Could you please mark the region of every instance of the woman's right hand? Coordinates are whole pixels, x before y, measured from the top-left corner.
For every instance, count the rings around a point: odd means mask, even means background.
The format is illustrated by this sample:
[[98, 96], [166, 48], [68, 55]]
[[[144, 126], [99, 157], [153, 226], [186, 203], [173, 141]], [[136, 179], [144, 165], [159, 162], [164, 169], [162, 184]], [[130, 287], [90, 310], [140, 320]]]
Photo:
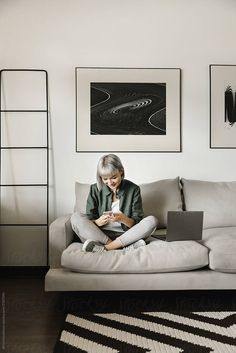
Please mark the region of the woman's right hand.
[[94, 223], [98, 226], [100, 227], [109, 223], [110, 221], [110, 217], [112, 217], [108, 214], [103, 214], [103, 215], [98, 218], [99, 219], [94, 220]]

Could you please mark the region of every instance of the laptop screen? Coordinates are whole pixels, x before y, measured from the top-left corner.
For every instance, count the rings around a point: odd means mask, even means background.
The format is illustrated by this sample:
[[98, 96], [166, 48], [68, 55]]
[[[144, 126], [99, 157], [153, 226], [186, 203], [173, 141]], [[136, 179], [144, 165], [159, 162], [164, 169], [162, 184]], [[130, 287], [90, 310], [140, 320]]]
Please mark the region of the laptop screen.
[[167, 217], [167, 234], [166, 239], [167, 241], [190, 240], [202, 240], [203, 218], [203, 211], [169, 211]]

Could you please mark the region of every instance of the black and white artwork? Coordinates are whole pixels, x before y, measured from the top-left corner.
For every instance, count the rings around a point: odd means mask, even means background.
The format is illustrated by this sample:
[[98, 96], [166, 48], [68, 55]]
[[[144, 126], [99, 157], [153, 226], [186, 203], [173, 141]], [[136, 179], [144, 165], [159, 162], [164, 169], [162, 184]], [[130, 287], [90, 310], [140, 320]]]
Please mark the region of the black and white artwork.
[[236, 65], [210, 65], [210, 148], [236, 148]]
[[110, 135], [166, 135], [166, 83], [107, 83], [95, 82], [91, 84], [91, 101], [90, 105], [91, 113], [91, 134]]
[[233, 88], [232, 85], [228, 85], [225, 90], [225, 123], [228, 124], [233, 127], [236, 122], [236, 89]]
[[76, 152], [181, 152], [181, 129], [180, 114], [181, 106], [180, 101], [181, 69], [158, 69], [84, 68], [76, 67]]

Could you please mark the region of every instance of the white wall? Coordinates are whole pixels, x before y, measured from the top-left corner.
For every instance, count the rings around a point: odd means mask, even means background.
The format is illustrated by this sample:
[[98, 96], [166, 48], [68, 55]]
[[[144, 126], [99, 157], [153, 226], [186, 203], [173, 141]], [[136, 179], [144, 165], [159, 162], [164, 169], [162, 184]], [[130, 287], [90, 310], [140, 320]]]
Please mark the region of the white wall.
[[96, 162], [102, 153], [75, 153], [75, 78], [74, 70], [76, 66], [117, 67], [180, 67], [182, 71], [182, 153], [125, 153], [119, 154], [125, 166], [127, 177], [138, 183], [164, 178], [172, 178], [178, 175], [188, 178], [215, 180], [236, 180], [236, 150], [214, 150], [209, 148], [209, 64], [236, 64], [235, 28], [236, 18], [236, 0], [120, 0], [5, 0], [0, 0], [0, 68], [36, 68], [48, 70], [49, 77], [52, 160], [51, 159], [52, 197], [51, 219], [71, 211], [74, 203], [74, 180], [91, 183], [95, 181]]

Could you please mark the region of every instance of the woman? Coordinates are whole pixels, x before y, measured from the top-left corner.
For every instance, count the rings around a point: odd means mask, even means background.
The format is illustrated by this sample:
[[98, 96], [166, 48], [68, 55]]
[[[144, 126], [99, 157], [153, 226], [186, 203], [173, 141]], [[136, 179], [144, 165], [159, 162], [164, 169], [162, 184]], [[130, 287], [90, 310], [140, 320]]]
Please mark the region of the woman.
[[157, 219], [153, 216], [143, 217], [142, 203], [139, 186], [128, 180], [124, 179], [124, 168], [119, 157], [113, 154], [108, 154], [100, 158], [97, 167], [97, 183], [91, 186], [89, 195], [87, 200], [86, 215], [76, 213], [72, 215], [71, 220], [72, 228], [84, 244], [81, 250], [89, 252], [101, 252], [119, 249], [124, 247], [129, 250], [137, 248], [146, 244], [144, 240], [149, 237], [156, 228], [157, 224]]

